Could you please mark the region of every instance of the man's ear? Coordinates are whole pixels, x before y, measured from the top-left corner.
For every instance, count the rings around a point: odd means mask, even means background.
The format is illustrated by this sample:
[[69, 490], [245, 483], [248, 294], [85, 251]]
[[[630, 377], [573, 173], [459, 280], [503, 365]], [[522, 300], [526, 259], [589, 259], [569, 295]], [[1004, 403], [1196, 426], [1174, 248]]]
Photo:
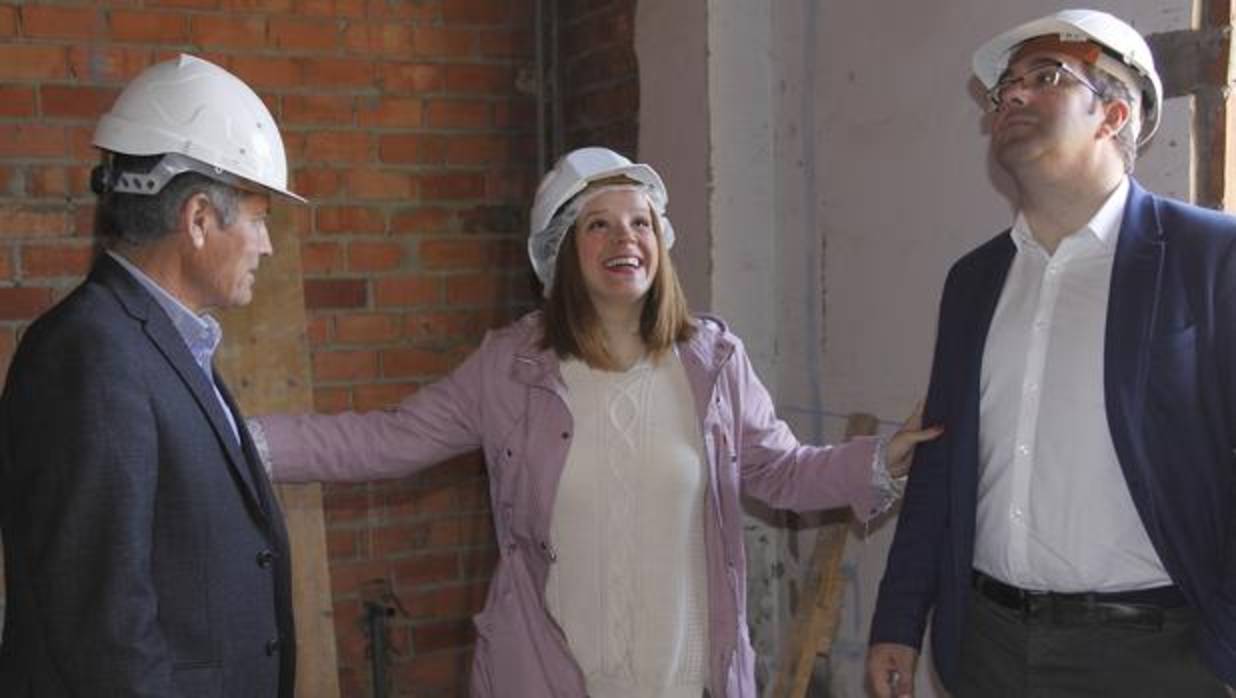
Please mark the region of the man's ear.
[[1113, 137], [1123, 129], [1132, 116], [1132, 108], [1129, 102], [1123, 99], [1115, 99], [1103, 103], [1104, 118], [1097, 134], [1102, 137]]
[[198, 192], [189, 197], [182, 205], [180, 213], [180, 220], [182, 229], [187, 232], [195, 249], [200, 249], [205, 245], [206, 230], [214, 212], [209, 200], [205, 193]]

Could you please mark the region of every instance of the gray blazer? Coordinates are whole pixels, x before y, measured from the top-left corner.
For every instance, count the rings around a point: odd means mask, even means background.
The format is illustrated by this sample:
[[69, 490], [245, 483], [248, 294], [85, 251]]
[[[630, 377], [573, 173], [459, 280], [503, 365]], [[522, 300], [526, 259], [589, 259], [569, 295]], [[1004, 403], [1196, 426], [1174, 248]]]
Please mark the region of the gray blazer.
[[28, 328], [16, 352], [0, 402], [0, 524], [5, 556], [7, 615], [0, 652], [0, 694], [9, 698], [147, 698], [292, 698], [295, 661], [288, 540], [281, 513], [236, 406], [219, 376], [215, 378], [242, 434], [239, 445], [210, 385], [166, 314], [149, 293], [115, 261], [102, 254], [84, 284]]

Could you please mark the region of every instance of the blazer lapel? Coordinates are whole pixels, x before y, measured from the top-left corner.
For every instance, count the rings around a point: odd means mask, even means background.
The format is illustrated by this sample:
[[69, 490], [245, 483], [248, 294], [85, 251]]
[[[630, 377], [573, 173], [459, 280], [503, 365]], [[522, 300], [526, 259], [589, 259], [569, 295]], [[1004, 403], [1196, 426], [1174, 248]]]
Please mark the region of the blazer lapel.
[[1114, 258], [1105, 334], [1104, 377], [1108, 417], [1113, 438], [1122, 464], [1134, 462], [1127, 450], [1142, 420], [1142, 407], [1147, 377], [1150, 340], [1153, 335], [1160, 289], [1165, 245], [1153, 197], [1131, 179], [1129, 195]]
[[[265, 516], [266, 509], [257, 489], [253, 475], [236, 437], [210, 382], [193, 358], [183, 339], [158, 303], [136, 279], [104, 253], [99, 257], [91, 277], [112, 289], [130, 314], [142, 323], [148, 337], [177, 373], [205, 415], [227, 456], [229, 466], [260, 515]], [[244, 429], [237, 416], [237, 430]]]

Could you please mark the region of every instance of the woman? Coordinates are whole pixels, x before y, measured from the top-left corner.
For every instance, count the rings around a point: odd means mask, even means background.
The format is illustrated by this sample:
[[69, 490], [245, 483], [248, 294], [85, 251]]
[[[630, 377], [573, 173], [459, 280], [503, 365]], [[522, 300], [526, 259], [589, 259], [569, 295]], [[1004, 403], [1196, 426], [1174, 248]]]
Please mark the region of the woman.
[[472, 675], [472, 696], [635, 698], [754, 698], [753, 659], [745, 624], [745, 567], [740, 490], [776, 506], [800, 510], [850, 505], [863, 520], [883, 511], [896, 495], [876, 484], [905, 473], [914, 444], [939, 434], [907, 425], [886, 444], [890, 469], [882, 464], [882, 440], [862, 439], [837, 447], [802, 446], [778, 418], [738, 339], [717, 318], [690, 318], [668, 251], [675, 237], [664, 213], [667, 193], [656, 171], [601, 148], [584, 148], [562, 157], [538, 188], [531, 217], [530, 260], [545, 289], [545, 308], [486, 336], [480, 348], [448, 377], [415, 393], [394, 411], [330, 416], [277, 416], [258, 419], [275, 479], [345, 481], [404, 477], [463, 451], [484, 448], [500, 558], [483, 611], [474, 619], [478, 635]]

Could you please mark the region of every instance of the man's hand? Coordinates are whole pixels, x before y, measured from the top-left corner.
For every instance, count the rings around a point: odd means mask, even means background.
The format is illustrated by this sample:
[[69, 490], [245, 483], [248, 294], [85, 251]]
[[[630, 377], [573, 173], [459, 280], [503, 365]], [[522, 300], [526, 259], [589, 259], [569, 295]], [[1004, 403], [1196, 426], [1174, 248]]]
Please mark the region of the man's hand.
[[892, 477], [902, 477], [908, 473], [916, 444], [935, 439], [943, 433], [943, 426], [933, 426], [926, 429], [922, 428], [922, 418], [923, 406], [920, 402], [913, 412], [902, 426], [891, 438], [887, 447], [887, 462], [889, 473]]
[[913, 647], [892, 643], [877, 643], [870, 646], [867, 656], [867, 676], [876, 698], [912, 698], [914, 674], [918, 653]]

